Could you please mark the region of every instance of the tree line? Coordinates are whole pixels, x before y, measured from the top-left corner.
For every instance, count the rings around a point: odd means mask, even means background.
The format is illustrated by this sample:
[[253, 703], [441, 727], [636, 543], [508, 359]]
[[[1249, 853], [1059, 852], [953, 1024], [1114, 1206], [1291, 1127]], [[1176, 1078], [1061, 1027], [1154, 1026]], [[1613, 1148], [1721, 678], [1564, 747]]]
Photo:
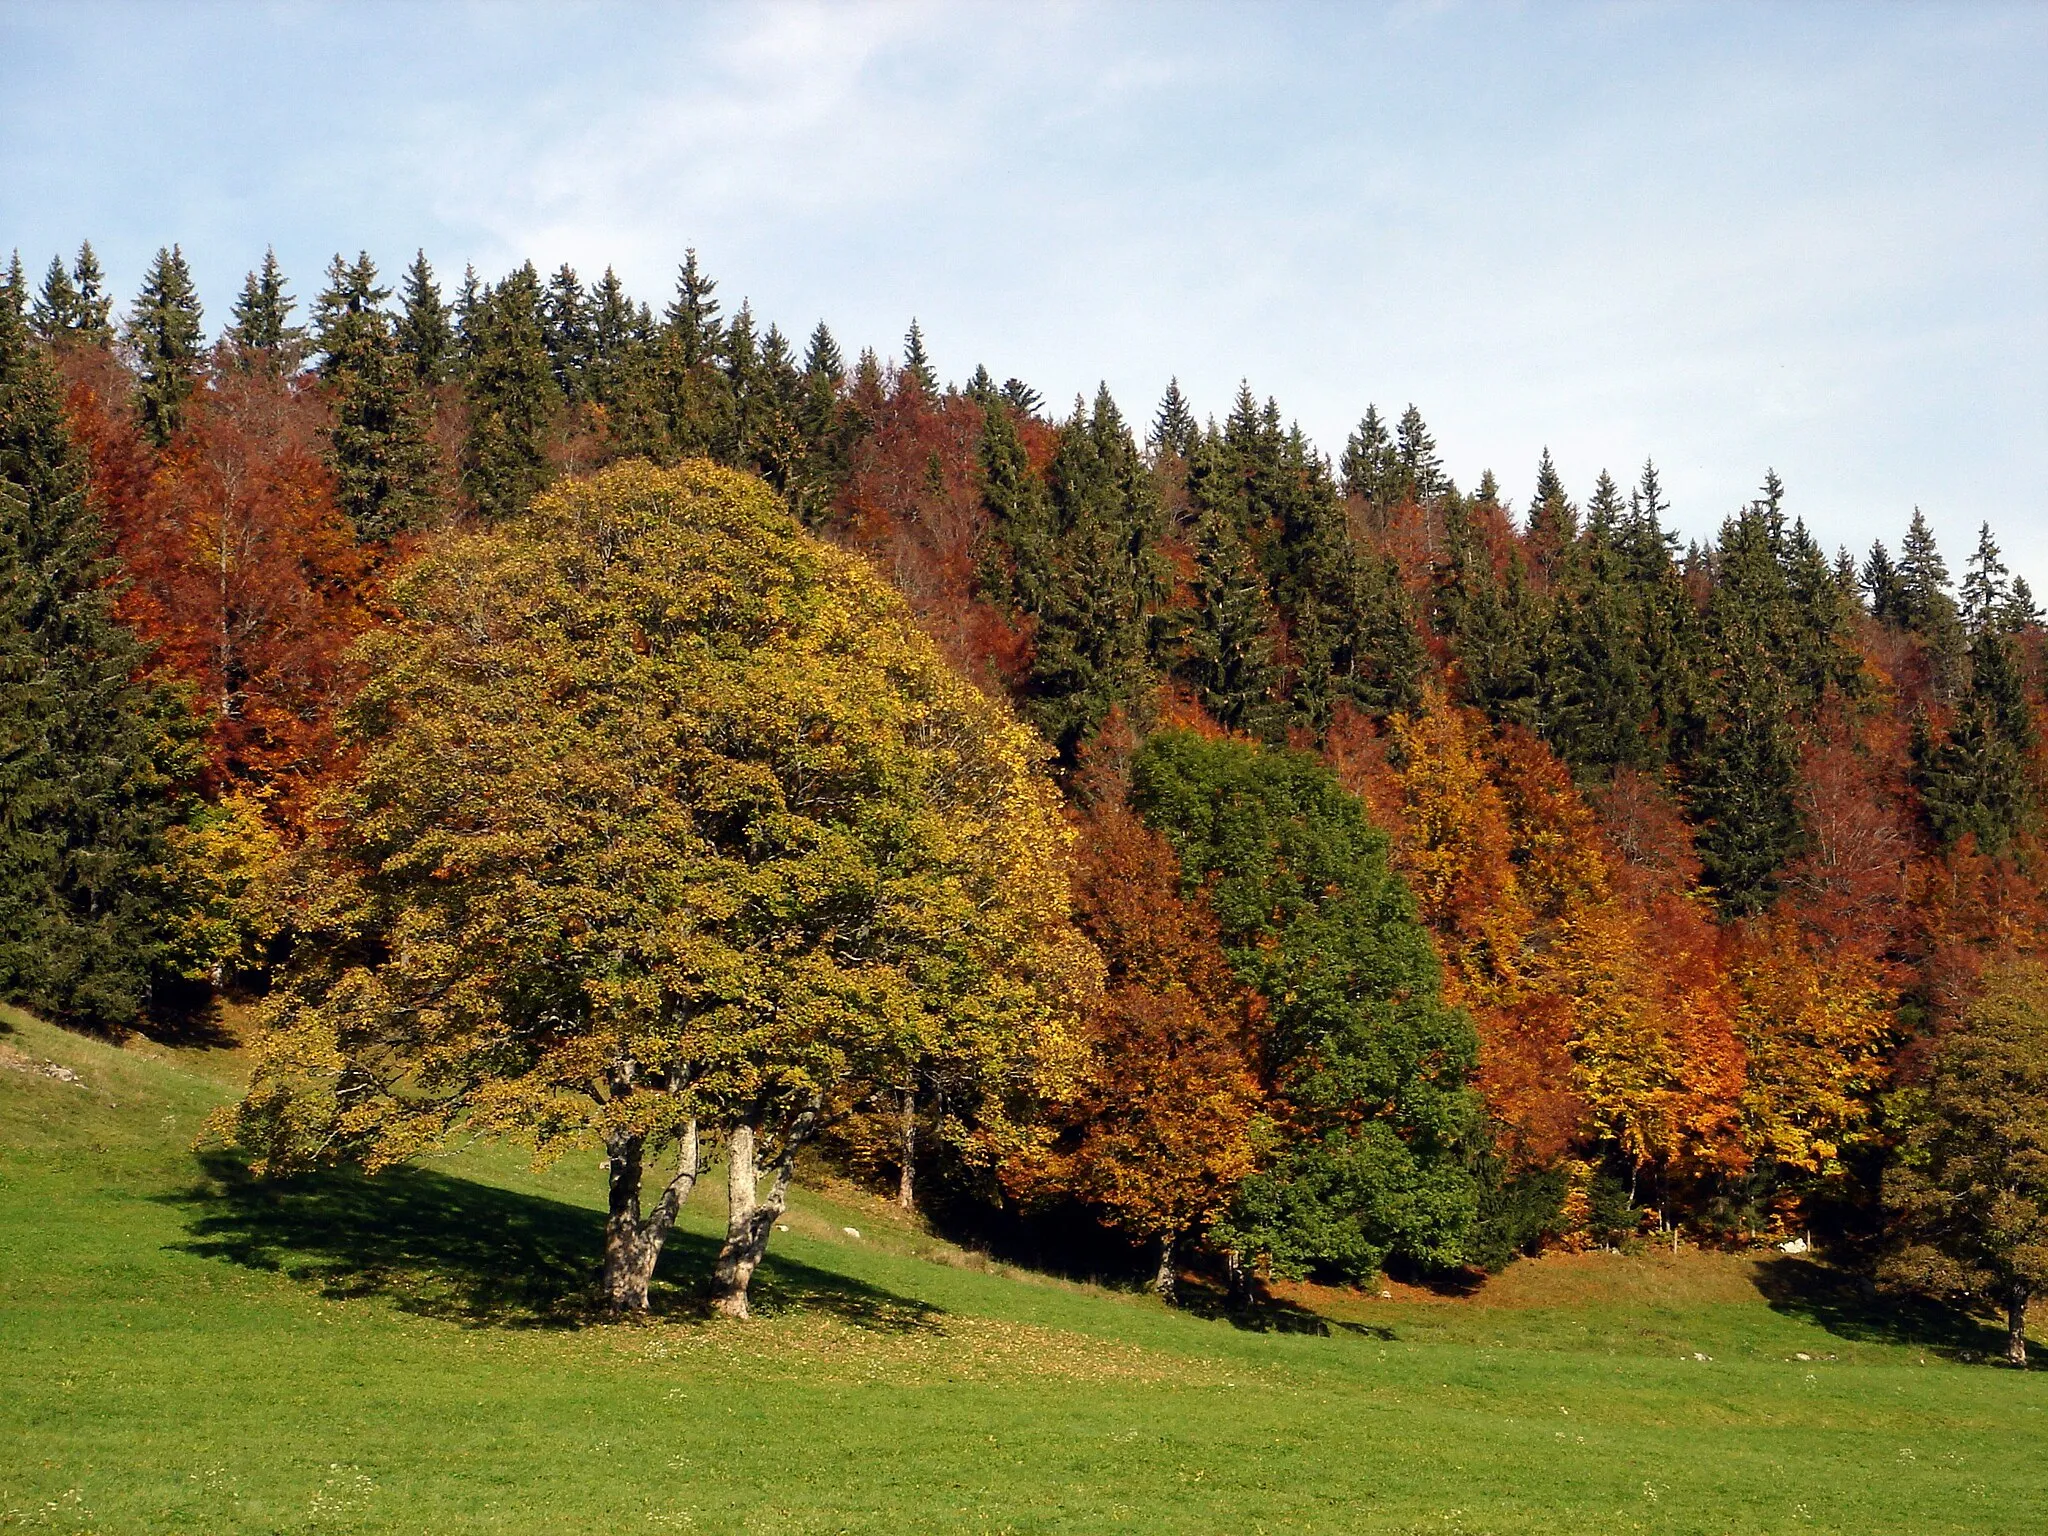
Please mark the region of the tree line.
[[[534, 565], [589, 538], [660, 543], [667, 571], [753, 571], [769, 546], [789, 569], [852, 551], [825, 587], [928, 659], [801, 707], [839, 731], [847, 702], [961, 676], [1028, 725], [1047, 758], [1011, 742], [1000, 773], [1056, 786], [1063, 810], [1012, 831], [1064, 871], [1059, 930], [1086, 942], [1056, 966], [1022, 987], [1051, 1013], [959, 1042], [969, 964], [904, 945], [881, 957], [929, 1023], [795, 1068], [756, 1040], [775, 1112], [751, 1121], [690, 1065], [655, 1095], [640, 1047], [632, 1082], [564, 1111], [563, 1064], [460, 1068], [399, 1128], [367, 1108], [345, 1136], [282, 1088], [247, 1131], [401, 1157], [435, 1126], [497, 1113], [607, 1144], [622, 1242], [637, 1230], [643, 1155], [716, 1124], [733, 1166], [811, 1145], [950, 1219], [1099, 1230], [1146, 1253], [1165, 1292], [1193, 1265], [1242, 1295], [1266, 1276], [1353, 1280], [1686, 1230], [1705, 1240], [1807, 1233], [1880, 1243], [1941, 1188], [1928, 1107], [1983, 998], [2023, 995], [2041, 930], [2042, 614], [1984, 526], [1957, 584], [1917, 508], [1896, 549], [1825, 553], [1772, 473], [1708, 542], [1682, 543], [1654, 463], [1574, 497], [1545, 453], [1519, 511], [1490, 472], [1462, 490], [1417, 409], [1366, 412], [1334, 460], [1248, 387], [1204, 419], [1174, 382], [1140, 425], [1103, 389], [1061, 414], [1018, 378], [941, 383], [914, 321], [897, 358], [846, 357], [822, 322], [800, 347], [743, 303], [728, 317], [693, 253], [659, 315], [606, 274], [467, 274], [449, 297], [423, 253], [391, 284], [367, 255], [335, 258], [305, 315], [268, 255], [211, 341], [181, 252], [161, 250], [120, 321], [88, 245], [32, 286], [16, 261], [0, 316], [6, 583], [5, 990], [54, 1016], [108, 1028], [203, 1007], [219, 989], [269, 994], [276, 1018], [330, 1031], [299, 1050], [362, 1070], [335, 1009], [415, 1009], [359, 991], [514, 979], [513, 942], [449, 889], [495, 866], [423, 865], [417, 892], [369, 871], [410, 837], [453, 859], [458, 838], [423, 810], [489, 799], [444, 732], [502, 733], [500, 674], [463, 694], [460, 636], [482, 632], [476, 594], [514, 576], [628, 642], [630, 685], [703, 690], [697, 722], [771, 689], [769, 672], [685, 676], [625, 595]], [[680, 883], [761, 892], [760, 826], [727, 869], [618, 800], [611, 831], [548, 822], [551, 762], [506, 759], [502, 826], [463, 826], [479, 849], [558, 838], [576, 888], [645, 915]], [[899, 737], [847, 804], [893, 794], [944, 818], [928, 740]], [[589, 753], [624, 773], [675, 721], [593, 724]], [[764, 485], [772, 508], [727, 482], [639, 483], [631, 474], [709, 461]], [[532, 688], [593, 661], [566, 638], [524, 662]], [[446, 942], [413, 952], [376, 925], [421, 922], [433, 907]], [[763, 747], [722, 769], [738, 783], [795, 771]], [[644, 956], [671, 1016], [710, 1006]], [[787, 955], [833, 925], [776, 907]], [[811, 978], [852, 1021], [885, 1007]], [[948, 731], [1008, 743], [998, 714]], [[772, 1208], [735, 1184], [734, 1211]]]

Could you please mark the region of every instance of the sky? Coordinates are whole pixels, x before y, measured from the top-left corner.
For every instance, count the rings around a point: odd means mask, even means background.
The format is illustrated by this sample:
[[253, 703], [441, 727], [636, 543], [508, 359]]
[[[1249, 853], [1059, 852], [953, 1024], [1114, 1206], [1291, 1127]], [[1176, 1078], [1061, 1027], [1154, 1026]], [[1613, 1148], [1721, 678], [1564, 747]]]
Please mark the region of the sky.
[[2048, 586], [2048, 4], [940, 4], [190, 4], [0, 3], [0, 250], [17, 246], [33, 274], [89, 237], [124, 296], [159, 245], [181, 242], [214, 324], [269, 245], [306, 299], [333, 252], [366, 249], [393, 274], [421, 247], [453, 287], [466, 263], [490, 280], [525, 259], [594, 277], [608, 265], [658, 310], [687, 246], [720, 282], [719, 296], [800, 337], [823, 317], [846, 348], [895, 353], [914, 315], [942, 376], [1021, 376], [1057, 404], [1103, 381], [1141, 424], [1173, 375], [1201, 413], [1224, 414], [1242, 379], [1335, 456], [1365, 408], [1418, 406], [1461, 485], [1491, 467], [1519, 506], [1545, 446], [1580, 500], [1604, 467], [1626, 484], [1653, 457], [1687, 537], [1706, 537], [1776, 469], [1797, 512], [1828, 547], [1896, 541], [1916, 505], [1926, 510], [1957, 575], [1988, 519], [2015, 570]]

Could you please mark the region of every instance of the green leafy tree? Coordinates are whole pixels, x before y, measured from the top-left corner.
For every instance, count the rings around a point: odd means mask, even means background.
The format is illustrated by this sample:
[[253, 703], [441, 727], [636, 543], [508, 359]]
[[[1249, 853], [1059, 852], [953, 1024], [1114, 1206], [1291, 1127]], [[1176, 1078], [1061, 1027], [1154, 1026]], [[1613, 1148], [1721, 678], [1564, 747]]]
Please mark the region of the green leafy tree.
[[123, 328], [123, 339], [137, 376], [136, 397], [144, 434], [159, 448], [168, 442], [182, 423], [184, 410], [202, 371], [206, 352], [200, 301], [180, 247], [158, 250]]
[[[860, 559], [808, 538], [760, 481], [698, 463], [669, 472], [634, 463], [557, 486], [504, 526], [442, 540], [394, 586], [398, 625], [364, 643], [367, 684], [348, 721], [359, 759], [309, 860], [299, 953], [277, 996], [233, 1130], [272, 1169], [343, 1155], [382, 1167], [477, 1131], [529, 1138], [544, 1153], [600, 1144], [611, 1184], [603, 1289], [613, 1310], [643, 1311], [659, 1250], [700, 1169], [703, 1138], [724, 1134], [731, 1218], [712, 1281], [719, 1310], [744, 1317], [749, 1283], [785, 1202], [794, 1158], [828, 1112], [941, 1062], [956, 1084], [1000, 1090], [1067, 1051], [1067, 1017], [1099, 977], [1092, 953], [1068, 928], [1064, 823], [1034, 739], [995, 703], [947, 668], [897, 595]], [[643, 1177], [666, 1152], [676, 1160], [649, 1207]]]
[[1470, 1084], [1478, 1045], [1469, 1017], [1442, 1002], [1439, 961], [1409, 893], [1388, 865], [1388, 844], [1323, 763], [1312, 755], [1172, 731], [1148, 739], [1133, 764], [1133, 804], [1179, 855], [1186, 895], [1206, 891], [1228, 957], [1240, 980], [1263, 996], [1269, 1013], [1262, 1068], [1280, 1106], [1263, 1169], [1244, 1181], [1233, 1213], [1218, 1227], [1218, 1242], [1267, 1259], [1276, 1274], [1366, 1279], [1391, 1258], [1435, 1269], [1464, 1261], [1478, 1203], [1469, 1149], [1482, 1113]]
[[197, 770], [196, 730], [183, 703], [140, 677], [148, 658], [111, 611], [111, 573], [98, 520], [86, 501], [84, 465], [68, 440], [55, 367], [29, 334], [18, 289], [0, 296], [0, 994], [66, 1021], [110, 1029], [132, 1024], [149, 1003], [152, 985], [166, 966], [178, 911], [161, 881], [168, 830], [181, 808], [178, 786]]
[[1884, 1204], [1897, 1247], [1884, 1266], [1890, 1279], [1964, 1299], [1985, 1299], [2004, 1310], [2008, 1323], [2007, 1360], [2023, 1368], [2027, 1361], [2026, 1332], [2029, 1303], [2048, 1286], [2048, 970], [2033, 960], [1995, 965], [1954, 1027], [1935, 1037], [1923, 1085], [1902, 1095], [1909, 1125], [1883, 1181]]

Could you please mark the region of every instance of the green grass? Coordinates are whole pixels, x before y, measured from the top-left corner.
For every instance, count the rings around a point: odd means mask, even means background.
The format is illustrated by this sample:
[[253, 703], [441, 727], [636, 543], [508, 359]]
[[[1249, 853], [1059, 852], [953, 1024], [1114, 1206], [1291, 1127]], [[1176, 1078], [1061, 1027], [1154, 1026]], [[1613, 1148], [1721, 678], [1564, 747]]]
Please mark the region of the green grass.
[[[666, 1275], [669, 1318], [647, 1326], [591, 1326], [581, 1310], [599, 1230], [594, 1155], [537, 1175], [515, 1154], [488, 1148], [371, 1180], [336, 1174], [267, 1189], [191, 1145], [206, 1112], [233, 1089], [233, 1053], [111, 1048], [11, 1015], [0, 1041], [0, 1528], [106, 1532], [1158, 1531], [1163, 1532], [2037, 1532], [2048, 1527], [2048, 1377], [1964, 1362], [1997, 1336], [1967, 1318], [1876, 1308], [1814, 1264], [1709, 1255], [1557, 1258], [1519, 1266], [1473, 1299], [1307, 1295], [1293, 1318], [1327, 1332], [1254, 1331], [1164, 1310], [1147, 1298], [1019, 1274], [947, 1247], [861, 1195], [801, 1197], [762, 1277], [763, 1318], [747, 1326], [699, 1320], [685, 1302], [718, 1221], [713, 1190], [691, 1211]], [[28, 1071], [50, 1060], [75, 1069], [79, 1084]]]

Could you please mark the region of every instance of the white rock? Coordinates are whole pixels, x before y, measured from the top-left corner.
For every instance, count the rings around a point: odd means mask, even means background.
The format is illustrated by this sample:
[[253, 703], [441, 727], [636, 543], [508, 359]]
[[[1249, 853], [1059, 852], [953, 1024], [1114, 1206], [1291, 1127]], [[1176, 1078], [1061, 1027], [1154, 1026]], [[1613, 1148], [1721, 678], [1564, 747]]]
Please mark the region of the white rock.
[[849, 1226], [841, 1228], [844, 1234], [857, 1239], [861, 1237], [860, 1231], [856, 1228]]

